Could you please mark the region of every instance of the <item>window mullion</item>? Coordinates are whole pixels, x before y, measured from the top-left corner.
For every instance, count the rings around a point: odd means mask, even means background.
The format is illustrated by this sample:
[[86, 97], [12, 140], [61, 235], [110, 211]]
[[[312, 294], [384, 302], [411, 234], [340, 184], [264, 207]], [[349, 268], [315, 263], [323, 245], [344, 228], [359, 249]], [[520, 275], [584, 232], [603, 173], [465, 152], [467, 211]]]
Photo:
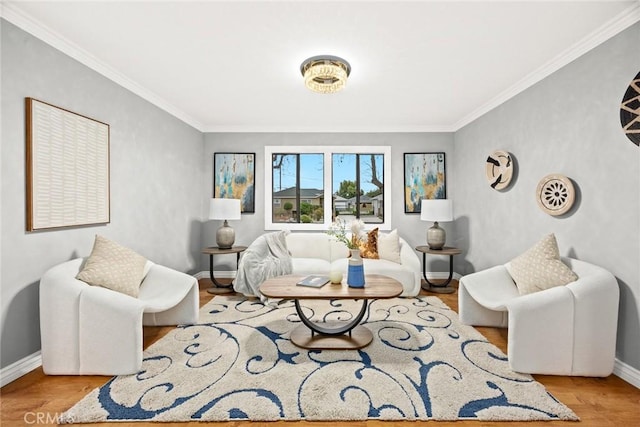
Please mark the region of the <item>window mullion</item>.
[[356, 213], [356, 218], [360, 219], [360, 163], [360, 154], [356, 153], [356, 172], [355, 187], [356, 193], [355, 197]]
[[300, 223], [301, 214], [300, 185], [301, 180], [300, 173], [300, 156], [301, 156], [298, 152], [296, 155], [296, 213], [296, 223]]

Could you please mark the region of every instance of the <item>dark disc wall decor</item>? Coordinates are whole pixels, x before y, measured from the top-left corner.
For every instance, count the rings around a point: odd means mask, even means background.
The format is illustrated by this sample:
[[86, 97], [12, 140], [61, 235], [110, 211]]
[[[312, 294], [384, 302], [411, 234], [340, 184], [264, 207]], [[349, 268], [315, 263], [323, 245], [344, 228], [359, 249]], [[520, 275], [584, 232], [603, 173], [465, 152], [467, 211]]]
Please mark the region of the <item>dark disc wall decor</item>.
[[491, 187], [496, 190], [502, 190], [509, 186], [513, 175], [513, 162], [510, 154], [503, 150], [496, 150], [487, 157], [485, 170], [487, 179]]
[[626, 135], [632, 142], [638, 146], [640, 146], [640, 74], [639, 72], [631, 82], [622, 100], [620, 111], [620, 119], [622, 128]]

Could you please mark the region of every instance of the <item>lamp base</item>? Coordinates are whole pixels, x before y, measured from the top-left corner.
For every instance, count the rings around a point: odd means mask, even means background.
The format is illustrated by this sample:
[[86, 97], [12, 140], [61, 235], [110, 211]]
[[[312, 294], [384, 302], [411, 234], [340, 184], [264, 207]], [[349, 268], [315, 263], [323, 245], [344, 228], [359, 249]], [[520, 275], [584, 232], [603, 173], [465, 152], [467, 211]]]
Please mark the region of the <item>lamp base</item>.
[[427, 230], [427, 243], [430, 249], [435, 250], [442, 250], [444, 246], [446, 239], [446, 234], [445, 230], [439, 227], [438, 222], [434, 222], [434, 225]]
[[235, 232], [233, 228], [229, 226], [227, 220], [225, 220], [222, 226], [217, 230], [216, 237], [216, 241], [218, 248], [223, 249], [228, 249], [232, 248], [233, 244], [235, 241]]

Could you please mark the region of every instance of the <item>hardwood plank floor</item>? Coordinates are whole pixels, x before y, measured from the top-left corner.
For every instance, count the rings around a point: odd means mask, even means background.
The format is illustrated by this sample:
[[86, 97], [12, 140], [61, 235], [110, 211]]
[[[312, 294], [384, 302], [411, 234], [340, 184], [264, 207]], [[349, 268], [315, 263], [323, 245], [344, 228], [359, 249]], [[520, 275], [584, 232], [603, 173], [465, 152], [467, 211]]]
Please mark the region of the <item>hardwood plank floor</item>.
[[[39, 368], [0, 389], [0, 426], [16, 426], [54, 424], [57, 415], [65, 411], [95, 388], [105, 383], [109, 377], [97, 376], [46, 376]], [[546, 387], [551, 394], [568, 406], [581, 418], [581, 425], [602, 427], [611, 426], [621, 427], [632, 426], [640, 426], [640, 390], [613, 375], [607, 378], [597, 378], [542, 376], [533, 376]], [[566, 426], [568, 422], [553, 421], [549, 422], [529, 422], [517, 423], [466, 421], [462, 422], [438, 422], [438, 426], [501, 426], [518, 424], [529, 427], [543, 426], [547, 427]], [[229, 422], [216, 424], [226, 427], [282, 426], [307, 425], [316, 427], [335, 426], [336, 422]], [[507, 329], [477, 328], [490, 341], [505, 352], [507, 344]], [[146, 327], [144, 331], [144, 342], [145, 348], [165, 335], [172, 328], [166, 327]], [[364, 422], [339, 422], [340, 426], [357, 427], [377, 427], [407, 424], [404, 422], [362, 421]], [[202, 306], [214, 297], [205, 291], [211, 282], [204, 278], [200, 283], [200, 301]], [[447, 295], [436, 295], [457, 312], [457, 293]], [[192, 422], [190, 423], [162, 423], [162, 426], [199, 426], [203, 423]], [[130, 423], [138, 427], [152, 426], [157, 427], [158, 423]], [[411, 424], [426, 425], [429, 422], [415, 422]], [[118, 427], [128, 423], [117, 423]]]

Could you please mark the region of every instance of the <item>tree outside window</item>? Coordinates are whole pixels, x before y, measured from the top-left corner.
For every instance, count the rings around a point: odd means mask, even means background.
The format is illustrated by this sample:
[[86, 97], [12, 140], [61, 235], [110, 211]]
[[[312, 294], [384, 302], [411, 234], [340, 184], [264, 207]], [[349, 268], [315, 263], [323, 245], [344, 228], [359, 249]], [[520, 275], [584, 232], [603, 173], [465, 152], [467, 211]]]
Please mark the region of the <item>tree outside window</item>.
[[269, 146], [265, 147], [266, 162], [265, 179], [265, 229], [314, 230], [327, 230], [333, 221], [339, 217], [347, 221], [357, 218], [367, 223], [375, 224], [382, 230], [390, 230], [390, 164], [391, 148], [387, 146]]

